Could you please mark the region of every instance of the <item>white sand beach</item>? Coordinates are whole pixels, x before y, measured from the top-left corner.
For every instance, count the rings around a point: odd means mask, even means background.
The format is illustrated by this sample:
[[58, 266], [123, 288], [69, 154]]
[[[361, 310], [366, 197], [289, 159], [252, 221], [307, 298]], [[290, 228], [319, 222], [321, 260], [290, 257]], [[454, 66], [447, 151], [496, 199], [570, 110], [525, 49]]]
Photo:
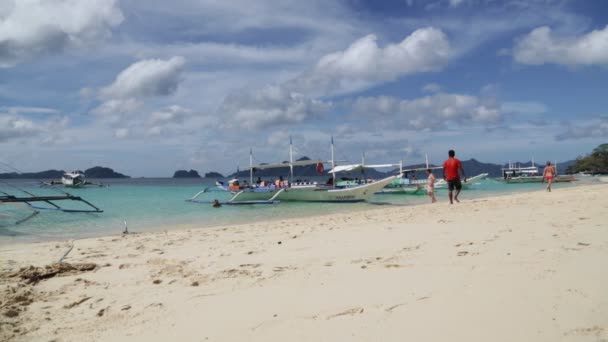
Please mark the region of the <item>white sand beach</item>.
[[608, 341], [608, 185], [604, 184], [471, 200], [464, 191], [461, 203], [450, 206], [442, 196], [440, 203], [409, 207], [381, 207], [371, 210], [209, 229], [200, 229], [77, 240], [64, 261], [71, 264], [96, 263], [94, 270], [60, 274], [29, 285], [15, 273], [22, 267], [47, 265], [57, 262], [72, 246], [69, 241], [3, 246], [0, 251], [2, 297], [0, 305], [0, 341], [469, 341]]

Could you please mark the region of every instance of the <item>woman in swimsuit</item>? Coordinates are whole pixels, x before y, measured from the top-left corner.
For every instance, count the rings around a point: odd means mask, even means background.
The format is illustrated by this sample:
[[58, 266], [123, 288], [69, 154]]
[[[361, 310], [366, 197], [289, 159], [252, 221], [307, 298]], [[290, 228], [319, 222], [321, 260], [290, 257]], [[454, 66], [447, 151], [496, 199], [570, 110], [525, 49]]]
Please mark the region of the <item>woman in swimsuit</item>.
[[546, 190], [551, 193], [551, 185], [555, 176], [556, 176], [555, 168], [552, 166], [550, 161], [547, 161], [546, 166], [544, 169], [543, 176], [543, 184], [546, 178], [548, 185], [547, 186]]

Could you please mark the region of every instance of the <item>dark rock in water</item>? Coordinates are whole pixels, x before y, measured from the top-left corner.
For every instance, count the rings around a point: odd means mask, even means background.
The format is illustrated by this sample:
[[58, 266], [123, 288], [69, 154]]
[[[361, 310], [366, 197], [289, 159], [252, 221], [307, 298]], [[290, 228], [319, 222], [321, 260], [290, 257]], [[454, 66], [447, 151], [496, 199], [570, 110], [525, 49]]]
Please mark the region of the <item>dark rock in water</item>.
[[217, 172], [207, 172], [209, 173], [205, 173], [204, 177], [207, 178], [223, 178], [225, 177], [221, 174]]
[[173, 178], [201, 178], [197, 171], [195, 170], [185, 171], [187, 170], [179, 170], [174, 172]]
[[116, 172], [112, 169], [106, 167], [96, 166], [85, 170], [84, 175], [88, 178], [129, 178], [131, 177]]

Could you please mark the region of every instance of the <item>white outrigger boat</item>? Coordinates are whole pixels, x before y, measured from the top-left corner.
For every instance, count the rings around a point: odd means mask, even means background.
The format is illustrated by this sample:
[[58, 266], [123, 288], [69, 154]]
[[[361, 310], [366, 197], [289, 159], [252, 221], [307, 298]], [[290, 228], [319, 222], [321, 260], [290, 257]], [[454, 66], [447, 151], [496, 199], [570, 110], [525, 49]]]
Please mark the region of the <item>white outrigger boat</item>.
[[[504, 182], [508, 184], [531, 183], [538, 183], [543, 182], [544, 178], [538, 167], [535, 164], [533, 159], [532, 166], [528, 167], [522, 167], [509, 162], [508, 167], [502, 169], [503, 178]], [[556, 175], [553, 180], [554, 183], [559, 182], [569, 182], [576, 181], [576, 178], [572, 175]], [[554, 163], [556, 173], [557, 171], [557, 163]]]
[[[253, 159], [250, 151], [250, 179], [249, 184], [253, 185], [253, 169], [290, 168], [290, 182], [284, 182], [278, 185], [262, 186], [250, 186], [246, 188], [229, 190], [233, 194], [232, 198], [222, 204], [272, 204], [284, 201], [305, 202], [328, 202], [343, 203], [364, 201], [401, 175], [391, 176], [371, 183], [342, 187], [337, 185], [335, 179], [336, 172], [332, 172], [332, 184], [321, 184], [317, 182], [293, 183], [293, 170], [295, 166], [317, 165], [331, 162], [332, 170], [336, 169], [334, 154], [334, 146], [332, 137], [331, 146], [332, 159], [328, 161], [316, 160], [309, 160], [293, 161], [293, 147], [290, 140], [290, 161], [276, 164], [251, 165]], [[206, 202], [196, 199], [206, 190], [203, 190], [187, 201], [194, 202]]]
[[81, 188], [87, 186], [94, 186], [103, 187], [104, 185], [100, 183], [96, 183], [90, 182], [85, 180], [85, 174], [80, 171], [73, 171], [69, 172], [65, 172], [60, 181], [55, 180], [49, 181], [51, 182], [42, 183], [43, 186], [47, 186], [62, 185], [69, 188]]
[[[402, 177], [395, 180], [388, 185], [377, 194], [396, 194], [419, 195], [424, 195], [426, 194], [428, 179], [411, 179], [406, 177]], [[426, 167], [422, 168], [403, 169], [401, 161], [399, 165], [400, 169], [400, 174], [405, 175], [411, 172], [425, 171], [428, 169], [435, 170], [444, 168], [440, 166], [430, 167], [428, 159], [428, 154], [425, 158]]]
[[61, 181], [64, 186], [76, 188], [84, 186], [86, 183], [85, 177], [84, 173], [82, 173], [78, 171], [74, 171], [70, 172], [66, 172], [62, 177]]

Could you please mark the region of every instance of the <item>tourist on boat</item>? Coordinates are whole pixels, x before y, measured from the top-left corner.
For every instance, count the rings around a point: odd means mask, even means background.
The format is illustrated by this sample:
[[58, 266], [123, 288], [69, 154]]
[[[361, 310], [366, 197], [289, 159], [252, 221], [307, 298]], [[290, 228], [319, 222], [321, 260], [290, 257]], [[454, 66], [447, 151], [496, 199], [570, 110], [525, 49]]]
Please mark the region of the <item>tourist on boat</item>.
[[[453, 204], [453, 200], [459, 203], [458, 197], [462, 188], [460, 173], [462, 173], [463, 180], [466, 184], [466, 177], [461, 161], [455, 158], [455, 151], [451, 149], [448, 153], [449, 157], [443, 164], [443, 176], [444, 180], [448, 183], [449, 196], [450, 204]], [[453, 197], [453, 191], [456, 187], [456, 193]]]
[[327, 180], [326, 185], [333, 185], [333, 177], [331, 177]]
[[431, 169], [427, 169], [426, 171], [428, 176], [427, 187], [427, 193], [431, 198], [433, 204], [437, 201], [434, 192], [435, 186], [435, 182], [436, 178], [433, 174]]
[[551, 163], [550, 161], [547, 161], [546, 166], [544, 169], [543, 176], [543, 183], [545, 182], [545, 178], [547, 180], [547, 184], [546, 191], [551, 192], [551, 187], [553, 180], [557, 175], [555, 168]]
[[259, 185], [262, 183], [261, 177], [258, 177], [257, 181], [256, 179], [256, 184]]

